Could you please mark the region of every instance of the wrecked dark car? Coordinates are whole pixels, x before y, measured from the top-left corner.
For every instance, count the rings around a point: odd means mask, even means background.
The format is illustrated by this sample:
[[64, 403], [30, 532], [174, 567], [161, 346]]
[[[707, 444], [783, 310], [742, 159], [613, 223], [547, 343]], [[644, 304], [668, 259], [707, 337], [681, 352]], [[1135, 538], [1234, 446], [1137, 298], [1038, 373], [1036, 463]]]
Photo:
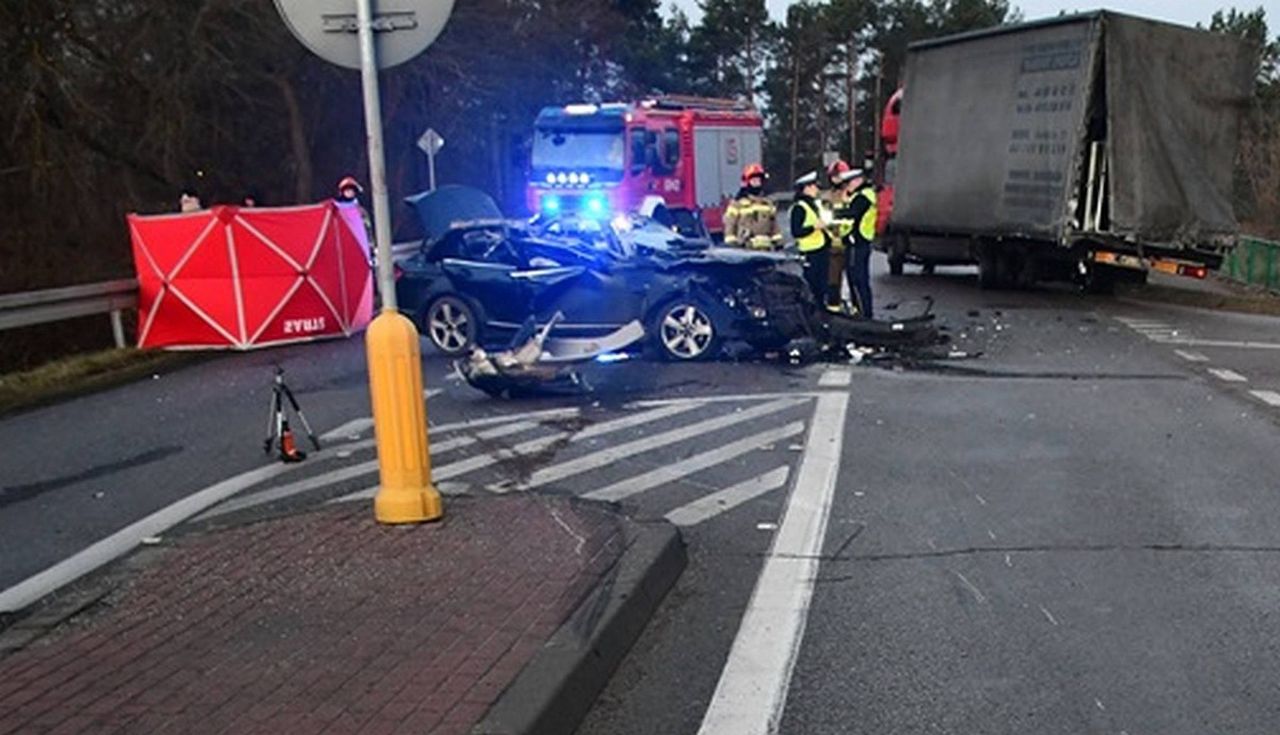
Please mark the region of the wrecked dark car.
[[417, 210], [426, 237], [417, 253], [397, 264], [397, 294], [399, 306], [442, 353], [458, 357], [476, 348], [505, 348], [530, 317], [542, 324], [560, 314], [554, 334], [572, 338], [604, 337], [637, 320], [643, 326], [647, 341], [661, 357], [684, 362], [712, 358], [730, 341], [740, 341], [762, 350], [778, 349], [794, 338], [809, 336], [812, 304], [802, 276], [802, 262], [794, 256], [716, 247], [710, 241], [686, 238], [642, 215], [622, 215], [596, 221], [546, 220], [516, 223], [505, 219], [491, 198], [477, 190], [464, 187], [447, 187], [406, 200]]

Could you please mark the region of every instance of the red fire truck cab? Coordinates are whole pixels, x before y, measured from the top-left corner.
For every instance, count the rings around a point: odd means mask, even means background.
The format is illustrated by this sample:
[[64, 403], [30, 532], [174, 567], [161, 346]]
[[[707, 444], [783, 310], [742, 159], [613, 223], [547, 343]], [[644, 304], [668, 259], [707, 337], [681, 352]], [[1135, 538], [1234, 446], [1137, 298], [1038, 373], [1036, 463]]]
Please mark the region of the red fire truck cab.
[[762, 161], [762, 117], [754, 108], [734, 101], [674, 96], [666, 96], [633, 103], [579, 104], [544, 108], [536, 118], [526, 196], [529, 211], [546, 215], [572, 214], [601, 220], [621, 212], [637, 211], [648, 197], [660, 196], [681, 232], [705, 229], [716, 235], [722, 231], [723, 204], [738, 191], [743, 166]]

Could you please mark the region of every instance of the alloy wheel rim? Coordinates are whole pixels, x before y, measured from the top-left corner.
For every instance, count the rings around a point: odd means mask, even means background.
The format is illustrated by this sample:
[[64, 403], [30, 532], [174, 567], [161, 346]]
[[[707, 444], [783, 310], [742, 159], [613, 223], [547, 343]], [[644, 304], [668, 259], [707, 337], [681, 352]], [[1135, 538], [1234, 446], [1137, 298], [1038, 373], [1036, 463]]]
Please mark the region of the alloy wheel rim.
[[661, 335], [663, 343], [668, 352], [682, 359], [693, 359], [703, 354], [708, 348], [714, 335], [714, 330], [710, 320], [701, 310], [691, 304], [683, 304], [670, 309], [661, 322]]
[[430, 327], [433, 340], [439, 347], [446, 351], [451, 352], [463, 349], [469, 341], [469, 332], [470, 321], [465, 310], [448, 301], [443, 301], [434, 308], [430, 321]]

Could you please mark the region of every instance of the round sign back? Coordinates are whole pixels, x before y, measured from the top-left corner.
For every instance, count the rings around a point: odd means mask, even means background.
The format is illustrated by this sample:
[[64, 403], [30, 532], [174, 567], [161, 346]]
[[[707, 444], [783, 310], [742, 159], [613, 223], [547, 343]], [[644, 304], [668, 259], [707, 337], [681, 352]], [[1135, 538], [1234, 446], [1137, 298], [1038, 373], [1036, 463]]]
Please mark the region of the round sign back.
[[[410, 60], [427, 48], [442, 31], [452, 11], [454, 0], [372, 0], [377, 63], [379, 68], [389, 68]], [[275, 0], [277, 8], [290, 30], [308, 49], [329, 62], [352, 69], [360, 69], [360, 63], [355, 0]]]

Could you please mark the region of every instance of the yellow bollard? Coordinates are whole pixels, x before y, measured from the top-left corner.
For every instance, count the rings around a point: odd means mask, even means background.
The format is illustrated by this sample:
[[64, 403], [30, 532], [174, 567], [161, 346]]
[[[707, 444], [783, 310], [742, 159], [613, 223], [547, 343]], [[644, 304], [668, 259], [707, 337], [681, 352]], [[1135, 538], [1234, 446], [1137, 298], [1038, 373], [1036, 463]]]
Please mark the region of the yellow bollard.
[[380, 523], [403, 524], [436, 520], [444, 516], [441, 494], [432, 486], [418, 333], [410, 320], [396, 311], [384, 310], [370, 323], [366, 337], [371, 396], [381, 483], [374, 500], [375, 519]]

